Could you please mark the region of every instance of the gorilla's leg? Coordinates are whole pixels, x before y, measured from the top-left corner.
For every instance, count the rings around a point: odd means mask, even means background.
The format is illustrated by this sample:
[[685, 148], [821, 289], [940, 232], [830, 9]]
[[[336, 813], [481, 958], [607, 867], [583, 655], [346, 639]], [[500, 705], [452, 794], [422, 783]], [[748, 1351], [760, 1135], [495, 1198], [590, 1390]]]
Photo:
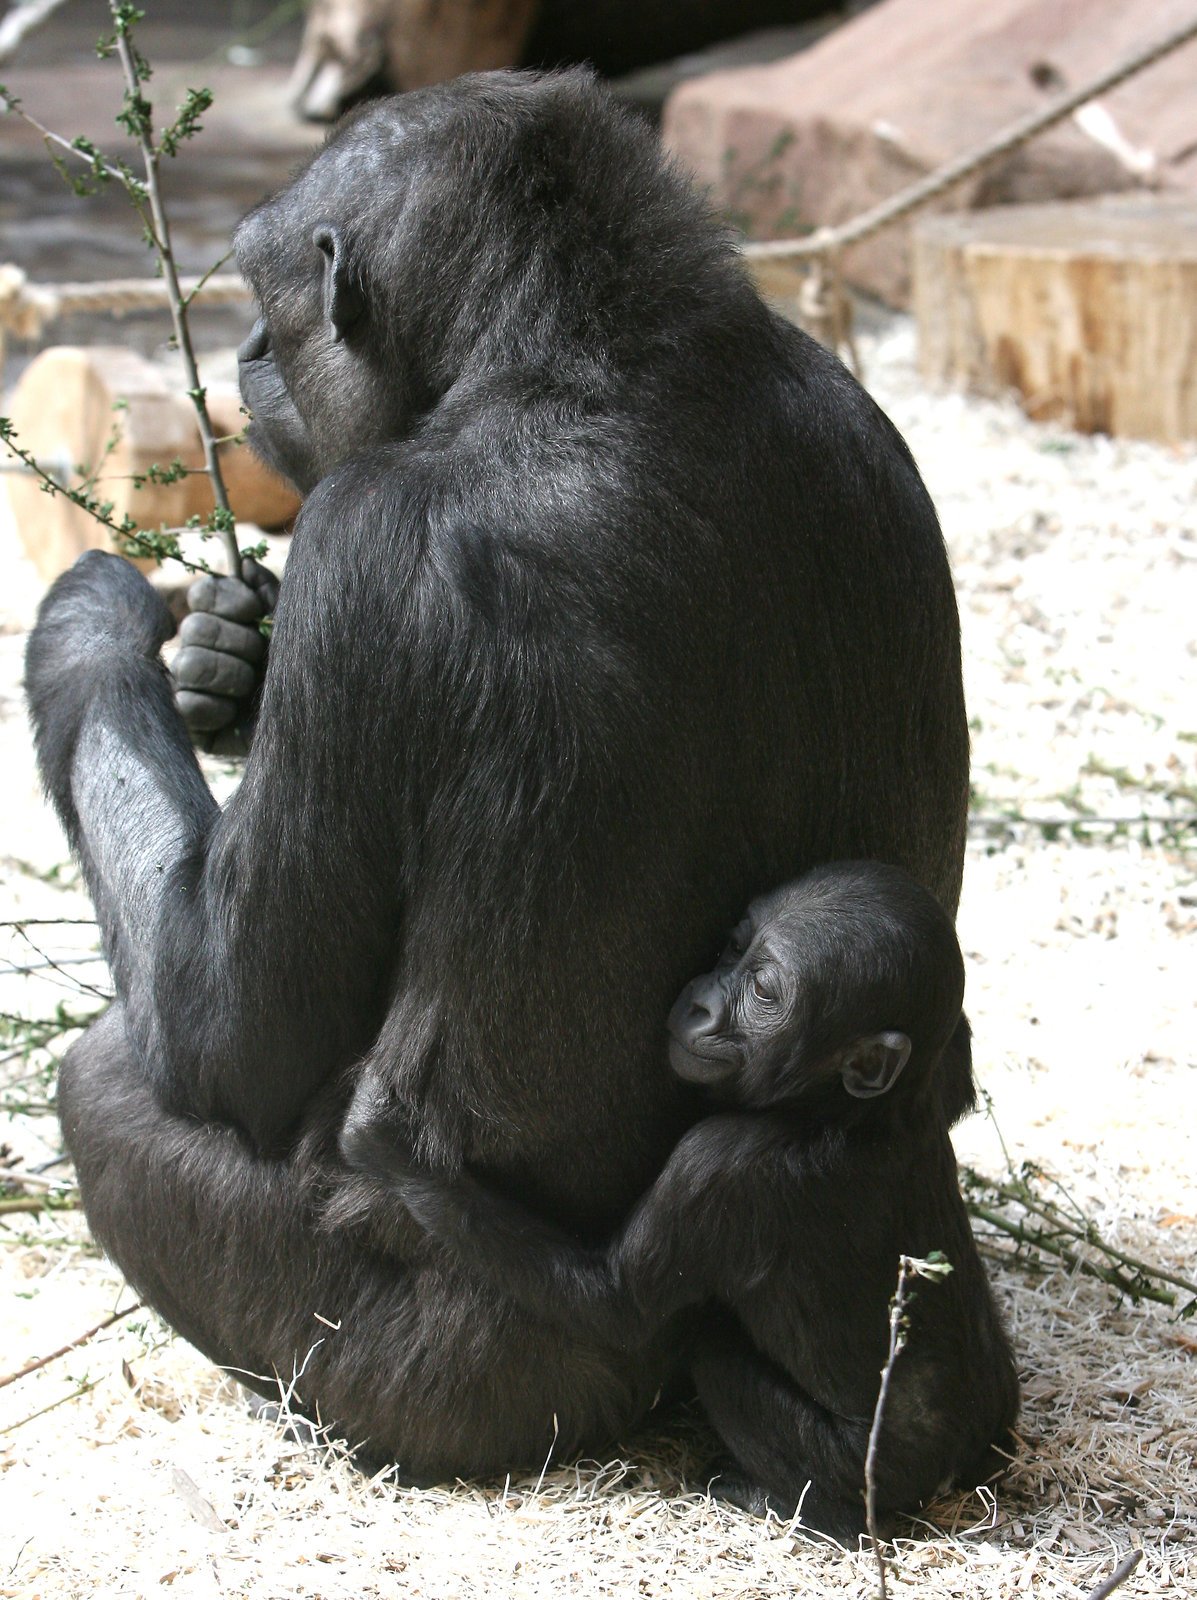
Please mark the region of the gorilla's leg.
[[58, 1105], [64, 1134], [75, 1161], [86, 1212], [95, 1237], [141, 1295], [182, 1334], [220, 1365], [236, 1362], [239, 1377], [277, 1400], [276, 1373], [286, 1381], [325, 1331], [316, 1314], [335, 1322], [345, 1271], [336, 1272], [329, 1245], [317, 1233], [311, 1184], [302, 1184], [295, 1162], [261, 1156], [229, 1124], [203, 1123], [162, 1110], [127, 1040], [123, 1007], [115, 1005], [70, 1049], [60, 1069]]
[[[153, 588], [121, 557], [90, 550], [50, 587], [26, 652], [26, 684], [42, 776], [86, 876], [124, 1016], [126, 1037], [160, 1103], [181, 1114], [232, 1122], [263, 1148], [285, 1151], [312, 1098], [371, 1043], [386, 1012], [386, 981], [394, 956], [397, 899], [385, 864], [362, 836], [333, 838], [333, 815], [361, 820], [377, 803], [378, 785], [349, 782], [325, 763], [346, 731], [344, 715], [335, 716], [336, 735], [259, 735], [240, 788], [222, 814], [200, 770], [157, 652], [174, 624]], [[336, 592], [340, 576], [322, 556], [321, 571]], [[333, 651], [357, 632], [347, 621]], [[355, 670], [344, 664], [344, 682], [355, 682]]]
[[839, 1540], [851, 1540], [865, 1531], [863, 1468], [870, 1422], [836, 1417], [801, 1392], [795, 1383], [757, 1351], [742, 1330], [730, 1324], [703, 1339], [691, 1363], [698, 1395], [710, 1421], [739, 1468], [713, 1481], [711, 1491], [762, 1516], [768, 1509], [787, 1519], [800, 1507], [802, 1524]]
[[628, 1357], [534, 1326], [500, 1293], [455, 1271], [423, 1246], [415, 1223], [384, 1255], [364, 1227], [327, 1222], [338, 1179], [318, 1157], [340, 1120], [337, 1105], [318, 1106], [291, 1157], [264, 1156], [232, 1128], [163, 1111], [127, 1041], [122, 1007], [116, 1005], [69, 1050], [60, 1072], [59, 1107], [93, 1233], [135, 1287], [186, 1338], [268, 1399], [286, 1395], [291, 1408], [360, 1447], [371, 1464], [396, 1460], [406, 1482], [498, 1473], [608, 1446], [651, 1405], [666, 1364]]

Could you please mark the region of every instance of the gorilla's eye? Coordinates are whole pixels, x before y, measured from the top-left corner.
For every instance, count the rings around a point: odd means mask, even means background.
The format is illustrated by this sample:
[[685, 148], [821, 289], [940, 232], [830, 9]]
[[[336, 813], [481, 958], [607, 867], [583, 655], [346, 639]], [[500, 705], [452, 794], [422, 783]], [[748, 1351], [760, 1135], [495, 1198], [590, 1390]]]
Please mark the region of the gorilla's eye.
[[760, 973], [754, 973], [751, 979], [752, 992], [759, 1001], [771, 1003], [777, 999], [775, 990], [766, 976]]

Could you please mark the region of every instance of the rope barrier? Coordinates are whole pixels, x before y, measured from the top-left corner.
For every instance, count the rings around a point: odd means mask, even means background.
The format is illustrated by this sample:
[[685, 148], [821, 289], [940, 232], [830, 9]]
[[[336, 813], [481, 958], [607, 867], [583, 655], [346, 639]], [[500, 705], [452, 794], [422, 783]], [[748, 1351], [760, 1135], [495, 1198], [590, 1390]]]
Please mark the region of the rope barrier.
[[1053, 100], [1051, 104], [1020, 119], [963, 156], [949, 162], [846, 223], [825, 227], [799, 239], [749, 242], [742, 247], [745, 257], [752, 260], [793, 259], [818, 256], [858, 243], [907, 216], [1001, 156], [1007, 154], [1057, 124], [1100, 95], [1111, 90], [1181, 46], [1197, 38], [1197, 12], [1189, 21], [1077, 89]]
[[[51, 286], [30, 284], [20, 267], [0, 264], [0, 339], [5, 333], [36, 340], [50, 323], [67, 314], [104, 312], [120, 317], [136, 311], [166, 309], [168, 302], [166, 283], [157, 279], [122, 279], [83, 283], [64, 283]], [[205, 305], [238, 304], [253, 299], [249, 287], [235, 273], [180, 280], [184, 298]]]
[[[1083, 85], [1014, 123], [968, 153], [949, 162], [844, 224], [821, 227], [801, 238], [745, 242], [740, 248], [747, 262], [807, 261], [812, 269], [802, 298], [811, 320], [825, 325], [815, 331], [835, 348], [850, 342], [849, 303], [843, 289], [839, 258], [842, 251], [906, 217], [1000, 157], [1006, 155], [1185, 44], [1197, 38], [1197, 12], [1190, 20]], [[0, 265], [0, 352], [6, 333], [34, 340], [57, 318], [78, 312], [106, 312], [118, 317], [135, 311], [164, 309], [168, 304], [165, 284], [155, 279], [130, 279], [48, 286], [29, 284], [23, 271], [14, 265]], [[253, 298], [247, 285], [234, 273], [183, 281], [183, 294], [200, 305], [241, 304]]]

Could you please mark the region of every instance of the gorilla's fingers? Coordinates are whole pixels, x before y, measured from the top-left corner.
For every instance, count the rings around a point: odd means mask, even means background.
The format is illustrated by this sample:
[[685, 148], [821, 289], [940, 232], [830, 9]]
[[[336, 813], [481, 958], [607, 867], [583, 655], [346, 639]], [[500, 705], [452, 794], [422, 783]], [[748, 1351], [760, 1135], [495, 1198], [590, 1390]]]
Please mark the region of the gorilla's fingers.
[[181, 689], [176, 692], [176, 703], [185, 724], [192, 733], [214, 732], [231, 724], [237, 715], [238, 707], [234, 700], [218, 696]]
[[[184, 618], [179, 629], [180, 647], [198, 647], [211, 651], [220, 651], [249, 663], [260, 664], [267, 652], [267, 642], [258, 627], [230, 621], [211, 612], [197, 610]], [[205, 687], [193, 683], [191, 687]]]
[[269, 644], [256, 625], [265, 612], [273, 608], [278, 592], [278, 582], [268, 570], [248, 558], [241, 563], [244, 581], [207, 574], [194, 581], [187, 594], [190, 612], [179, 627], [180, 648], [170, 668], [176, 687], [176, 702], [185, 723], [192, 735], [207, 735], [226, 730], [221, 743], [231, 740], [230, 753], [243, 753], [246, 742], [245, 732], [234, 727], [244, 702], [253, 694], [261, 676]]
[[253, 665], [236, 656], [220, 651], [189, 646], [179, 650], [173, 664], [173, 677], [180, 689], [228, 697], [235, 700], [247, 698], [253, 691], [257, 680]]
[[188, 604], [191, 612], [207, 612], [239, 623], [250, 623], [260, 619], [264, 610], [263, 600], [253, 588], [242, 581], [205, 573], [191, 585], [188, 591]]
[[242, 577], [245, 583], [254, 589], [260, 599], [265, 611], [273, 612], [277, 603], [279, 588], [279, 580], [272, 572], [252, 558], [247, 557], [242, 560]]

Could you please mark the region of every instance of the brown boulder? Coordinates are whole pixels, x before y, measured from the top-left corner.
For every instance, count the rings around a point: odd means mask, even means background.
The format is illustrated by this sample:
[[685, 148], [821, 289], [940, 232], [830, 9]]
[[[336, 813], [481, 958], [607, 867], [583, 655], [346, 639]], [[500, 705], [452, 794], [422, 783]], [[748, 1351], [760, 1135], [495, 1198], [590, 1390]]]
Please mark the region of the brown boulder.
[[[710, 75], [681, 86], [666, 103], [664, 139], [710, 191], [716, 207], [753, 238], [791, 237], [820, 225], [844, 222], [938, 166], [965, 153], [1064, 89], [1074, 88], [1193, 17], [1192, 0], [986, 0], [986, 5], [946, 7], [942, 0], [883, 0], [800, 54], [772, 65]], [[1197, 189], [1197, 146], [1192, 129], [1193, 82], [1197, 79], [1197, 43], [1188, 44], [1119, 88], [1085, 113], [1039, 137], [960, 185], [935, 207], [952, 210], [1014, 202], [1078, 197], [1149, 184]], [[889, 228], [847, 252], [844, 266], [852, 282], [894, 304], [906, 304], [910, 293], [908, 223]]]

